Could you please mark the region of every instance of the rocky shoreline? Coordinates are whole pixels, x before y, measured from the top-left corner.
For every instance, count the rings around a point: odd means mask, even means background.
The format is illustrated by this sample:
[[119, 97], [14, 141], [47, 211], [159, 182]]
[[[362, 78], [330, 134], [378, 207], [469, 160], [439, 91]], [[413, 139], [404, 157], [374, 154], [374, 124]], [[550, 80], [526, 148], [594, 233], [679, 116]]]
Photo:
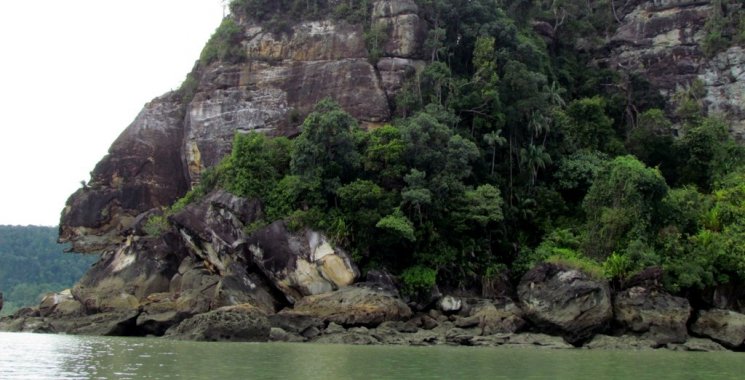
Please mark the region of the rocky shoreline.
[[705, 351], [745, 349], [745, 316], [737, 311], [738, 300], [720, 297], [706, 307], [693, 308], [688, 299], [667, 294], [661, 287], [662, 270], [653, 267], [612, 288], [608, 282], [565, 264], [543, 263], [528, 271], [515, 286], [504, 276], [484, 294], [460, 290], [432, 292], [412, 298], [401, 296], [397, 280], [384, 271], [369, 271], [363, 279], [350, 257], [322, 234], [308, 229], [292, 230], [283, 220], [258, 228], [249, 228], [263, 215], [259, 203], [218, 190], [166, 218], [164, 229], [157, 234], [145, 232], [146, 216], [138, 218], [124, 243], [107, 252], [72, 289], [46, 296], [36, 308], [26, 308], [0, 320], [0, 331], [122, 336], [155, 336], [204, 341], [271, 341], [364, 344], [500, 346], [535, 346], [553, 348], [667, 349]]

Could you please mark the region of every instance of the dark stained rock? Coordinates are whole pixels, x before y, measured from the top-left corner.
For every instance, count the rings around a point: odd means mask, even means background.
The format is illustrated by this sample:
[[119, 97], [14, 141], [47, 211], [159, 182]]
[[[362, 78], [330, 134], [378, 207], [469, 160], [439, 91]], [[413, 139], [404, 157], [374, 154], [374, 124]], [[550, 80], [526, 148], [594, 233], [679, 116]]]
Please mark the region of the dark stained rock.
[[284, 294], [288, 301], [292, 303], [305, 296], [326, 293], [345, 286], [351, 285], [359, 275], [359, 271], [345, 252], [332, 246], [324, 236], [314, 231], [306, 230], [295, 233], [290, 232], [284, 222], [278, 221], [253, 233], [246, 241], [251, 259], [276, 288]]
[[691, 331], [695, 334], [709, 338], [731, 349], [742, 348], [745, 341], [745, 315], [728, 310], [712, 309], [699, 311], [697, 318], [691, 327]]
[[645, 338], [653, 341], [658, 345], [673, 343], [684, 343], [688, 337], [687, 325], [692, 309], [687, 299], [675, 297], [663, 292], [639, 287], [633, 287], [616, 295], [613, 303], [614, 317], [616, 322], [633, 334], [639, 334]]
[[651, 291], [654, 290], [661, 290], [663, 285], [662, 281], [663, 271], [661, 267], [649, 267], [636, 274], [630, 278], [625, 280], [621, 285], [622, 289], [628, 289], [634, 287], [639, 287], [647, 289]]
[[72, 242], [72, 250], [78, 252], [98, 252], [111, 249], [115, 245], [124, 241], [123, 232], [130, 228], [136, 216], [153, 208], [170, 205], [173, 201], [185, 193], [188, 188], [181, 157], [181, 142], [183, 138], [183, 106], [179, 97], [174, 94], [168, 94], [147, 104], [135, 120], [118, 138], [109, 149], [109, 153], [97, 165], [88, 184], [69, 197], [60, 222], [60, 242]]
[[304, 334], [308, 329], [318, 329], [322, 328], [324, 324], [322, 320], [311, 316], [288, 313], [280, 313], [278, 314], [270, 315], [268, 318], [271, 326], [273, 327], [280, 328], [287, 332], [294, 333], [300, 335]]
[[229, 341], [264, 342], [269, 340], [270, 332], [270, 325], [264, 312], [250, 305], [241, 305], [225, 307], [202, 314], [197, 315], [180, 323], [166, 332], [167, 337], [186, 340], [209, 341]]
[[589, 338], [595, 333], [601, 331], [606, 328], [612, 317], [612, 310], [609, 286], [606, 281], [592, 278], [587, 274], [575, 269], [549, 263], [544, 263], [537, 266], [525, 274], [518, 285], [518, 295], [521, 307], [526, 317], [541, 331], [563, 335], [570, 343], [577, 344]]
[[408, 306], [399, 299], [387, 292], [365, 287], [346, 287], [333, 292], [304, 297], [296, 303], [292, 309], [283, 310], [280, 314], [301, 315], [317, 318], [326, 322], [333, 322], [345, 326], [374, 326], [386, 321], [394, 321], [408, 319], [412, 314]]

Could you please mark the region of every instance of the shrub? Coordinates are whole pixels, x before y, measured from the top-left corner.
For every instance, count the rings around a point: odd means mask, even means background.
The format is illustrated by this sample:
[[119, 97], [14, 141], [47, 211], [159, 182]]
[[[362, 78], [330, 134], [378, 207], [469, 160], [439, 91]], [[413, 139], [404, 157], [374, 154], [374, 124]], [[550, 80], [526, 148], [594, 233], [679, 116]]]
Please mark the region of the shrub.
[[433, 269], [422, 266], [412, 266], [402, 272], [401, 279], [403, 283], [403, 293], [410, 296], [416, 296], [421, 295], [431, 290], [436, 283], [437, 272]]

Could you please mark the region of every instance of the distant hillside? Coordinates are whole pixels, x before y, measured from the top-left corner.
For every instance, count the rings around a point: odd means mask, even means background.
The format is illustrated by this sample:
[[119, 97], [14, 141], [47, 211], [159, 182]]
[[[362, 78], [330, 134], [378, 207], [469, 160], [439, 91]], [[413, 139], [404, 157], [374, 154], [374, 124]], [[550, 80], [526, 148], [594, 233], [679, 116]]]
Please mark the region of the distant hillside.
[[5, 304], [0, 314], [6, 315], [23, 306], [38, 304], [39, 297], [47, 292], [60, 290], [71, 287], [96, 260], [97, 256], [86, 256], [74, 254], [63, 254], [66, 245], [57, 244], [57, 227], [21, 226], [0, 226], [0, 291], [4, 294]]

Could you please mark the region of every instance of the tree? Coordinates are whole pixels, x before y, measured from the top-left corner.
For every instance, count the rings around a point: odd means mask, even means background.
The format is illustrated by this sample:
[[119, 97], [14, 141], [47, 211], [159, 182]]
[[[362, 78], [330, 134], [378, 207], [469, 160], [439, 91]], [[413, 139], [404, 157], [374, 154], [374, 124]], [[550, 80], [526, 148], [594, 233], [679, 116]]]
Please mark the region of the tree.
[[633, 239], [651, 239], [653, 223], [660, 202], [668, 191], [668, 187], [659, 170], [647, 167], [632, 156], [620, 156], [611, 161], [598, 175], [583, 201], [583, 208], [587, 216], [587, 234], [584, 244], [585, 251], [589, 256], [599, 259], [605, 259], [613, 252], [622, 252]]
[[310, 179], [317, 178], [321, 180], [322, 190], [326, 194], [335, 194], [338, 187], [354, 178], [360, 166], [360, 155], [357, 148], [357, 140], [356, 133], [358, 129], [356, 120], [341, 109], [339, 105], [329, 99], [324, 99], [316, 105], [315, 110], [305, 120], [301, 128], [303, 132], [295, 139], [295, 147], [291, 159], [291, 172], [304, 178]]

